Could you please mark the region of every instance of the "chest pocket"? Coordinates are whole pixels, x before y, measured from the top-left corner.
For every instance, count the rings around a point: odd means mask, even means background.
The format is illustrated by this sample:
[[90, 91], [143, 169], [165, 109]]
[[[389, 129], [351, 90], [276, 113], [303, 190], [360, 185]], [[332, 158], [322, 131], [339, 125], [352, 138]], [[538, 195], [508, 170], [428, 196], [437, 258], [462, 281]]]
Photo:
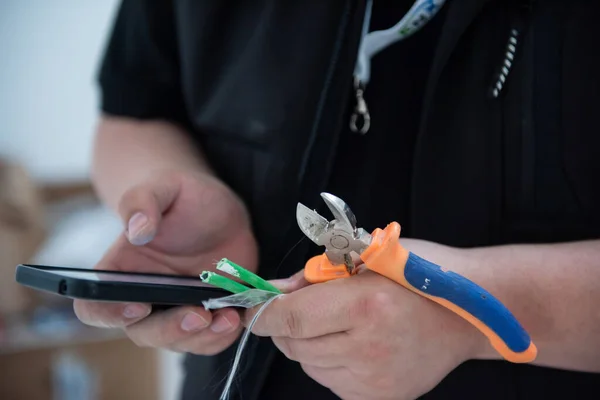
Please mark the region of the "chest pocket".
[[600, 218], [600, 166], [597, 106], [600, 102], [600, 79], [597, 72], [600, 67], [600, 57], [591, 50], [595, 45], [590, 39], [599, 33], [595, 23], [589, 16], [600, 10], [590, 2], [578, 1], [569, 2], [549, 1], [539, 3], [530, 17], [526, 34], [520, 38], [518, 57], [503, 100], [503, 138], [504, 212], [508, 236], [540, 241], [573, 240], [600, 237], [598, 222]]
[[417, 144], [414, 167], [412, 213], [416, 236], [460, 246], [472, 246], [516, 242], [550, 242], [600, 237], [600, 123], [598, 108], [600, 101], [600, 55], [593, 51], [599, 28], [591, 16], [600, 11], [600, 6], [582, 1], [550, 1], [538, 3], [526, 36], [519, 37], [519, 50], [500, 98], [490, 99], [488, 94], [510, 31], [510, 16], [502, 2], [490, 2], [462, 36], [441, 74]]
[[508, 236], [521, 235], [526, 240], [560, 240], [593, 237], [599, 234], [594, 221], [598, 216], [597, 204], [600, 196], [598, 185], [600, 160], [593, 155], [598, 144], [598, 136], [593, 133], [598, 124], [595, 120], [595, 111], [589, 105], [599, 102], [596, 91], [598, 81], [593, 68], [598, 68], [598, 61], [582, 42], [583, 38], [590, 35], [595, 29], [592, 25], [584, 24], [577, 12], [589, 8], [582, 2], [549, 1], [539, 4], [529, 16], [526, 33], [520, 37], [518, 54], [502, 100], [503, 118], [502, 132], [504, 220]]

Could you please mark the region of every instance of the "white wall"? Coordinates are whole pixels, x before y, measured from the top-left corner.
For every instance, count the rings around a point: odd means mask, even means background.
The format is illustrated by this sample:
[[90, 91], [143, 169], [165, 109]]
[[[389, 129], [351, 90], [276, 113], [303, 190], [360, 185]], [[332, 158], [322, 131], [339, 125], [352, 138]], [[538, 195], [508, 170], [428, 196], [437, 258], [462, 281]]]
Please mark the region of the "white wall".
[[[118, 0], [0, 0], [0, 155], [22, 162], [38, 180], [46, 182], [76, 180], [88, 177], [91, 143], [94, 125], [97, 114], [97, 91], [95, 81], [99, 59], [104, 49], [105, 41]], [[164, 362], [161, 366], [163, 389], [162, 400], [175, 400], [181, 376], [179, 357], [168, 353], [160, 353]], [[70, 231], [66, 225], [65, 237], [79, 234]], [[87, 253], [94, 258], [98, 255]], [[96, 229], [95, 236], [101, 233]]]
[[36, 178], [46, 181], [83, 178], [87, 176], [91, 141], [97, 106], [97, 94], [94, 80], [98, 63], [113, 14], [118, 4], [117, 0], [1, 0], [0, 5], [0, 156], [12, 157], [26, 164]]

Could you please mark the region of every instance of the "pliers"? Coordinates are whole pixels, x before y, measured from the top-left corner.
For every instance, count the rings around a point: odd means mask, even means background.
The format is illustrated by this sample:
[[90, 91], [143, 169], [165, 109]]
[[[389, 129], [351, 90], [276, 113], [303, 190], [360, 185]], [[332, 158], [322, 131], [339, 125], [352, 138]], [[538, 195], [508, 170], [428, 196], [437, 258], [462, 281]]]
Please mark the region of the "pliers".
[[321, 196], [335, 218], [330, 221], [298, 202], [296, 215], [298, 224], [303, 233], [317, 245], [325, 247], [325, 252], [310, 259], [305, 265], [304, 274], [306, 280], [311, 283], [319, 283], [337, 279], [351, 277], [358, 272], [352, 257], [353, 253], [360, 257], [366, 268], [398, 283], [408, 290], [431, 300], [455, 313], [469, 322], [486, 335], [492, 346], [505, 360], [516, 363], [527, 363], [535, 360], [538, 350], [526, 331], [508, 309], [491, 294], [477, 284], [454, 272], [447, 270], [408, 251], [400, 243], [400, 225], [396, 222], [391, 222], [383, 229], [377, 228], [371, 234], [358, 226], [355, 215], [343, 200], [329, 193], [322, 193]]

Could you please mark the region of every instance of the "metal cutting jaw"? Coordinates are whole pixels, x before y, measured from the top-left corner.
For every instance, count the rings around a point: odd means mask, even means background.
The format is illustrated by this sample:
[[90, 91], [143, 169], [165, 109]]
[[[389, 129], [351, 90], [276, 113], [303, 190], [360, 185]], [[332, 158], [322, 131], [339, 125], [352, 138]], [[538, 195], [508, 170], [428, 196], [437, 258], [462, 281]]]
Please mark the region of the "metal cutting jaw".
[[355, 266], [352, 257], [352, 253], [359, 255], [371, 244], [371, 235], [362, 228], [358, 228], [356, 218], [347, 204], [341, 199], [329, 193], [321, 193], [321, 196], [335, 218], [330, 221], [320, 215], [315, 211], [310, 209], [301, 203], [297, 204], [297, 221], [300, 228], [305, 235], [317, 245], [326, 247], [325, 254], [332, 265], [345, 265], [348, 274], [352, 275], [355, 271]]

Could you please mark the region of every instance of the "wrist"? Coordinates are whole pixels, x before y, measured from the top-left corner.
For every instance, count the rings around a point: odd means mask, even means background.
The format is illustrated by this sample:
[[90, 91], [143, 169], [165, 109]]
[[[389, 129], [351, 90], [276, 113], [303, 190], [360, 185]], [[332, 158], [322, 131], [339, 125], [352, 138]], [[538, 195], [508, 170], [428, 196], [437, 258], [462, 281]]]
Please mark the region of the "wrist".
[[[489, 264], [490, 260], [486, 257], [486, 253], [482, 252], [480, 248], [467, 249], [457, 248], [452, 248], [452, 252], [456, 255], [453, 261], [454, 266], [450, 269], [473, 282], [488, 292], [507, 307], [506, 298], [510, 296], [503, 285], [503, 280], [495, 275]], [[468, 346], [468, 359], [487, 360], [501, 360], [504, 358], [492, 346], [487, 336], [473, 325], [469, 323], [469, 329], [476, 334], [470, 336], [470, 346]]]
[[[465, 277], [495, 295], [496, 291], [491, 285], [485, 273], [485, 268], [482, 268], [478, 253], [470, 249], [452, 247], [431, 242], [412, 239], [401, 239], [402, 245], [409, 251], [445, 269]], [[450, 310], [444, 309], [447, 321], [446, 326], [453, 338], [455, 345], [455, 351], [460, 363], [472, 359], [495, 359], [499, 357], [483, 333], [463, 317]]]
[[[487, 336], [471, 323], [459, 315], [452, 313], [454, 318], [462, 320], [457, 328], [460, 344], [460, 353], [462, 361], [478, 359], [497, 359], [498, 355], [491, 345]], [[481, 287], [489, 291], [489, 287], [480, 273], [480, 265], [475, 253], [468, 249], [451, 247], [447, 247], [445, 251], [447, 252], [446, 263], [442, 260], [437, 264], [464, 277], [475, 283]]]
[[[495, 279], [486, 266], [486, 260], [482, 258], [483, 254], [478, 249], [464, 248], [450, 248], [450, 251], [453, 255], [449, 269], [473, 282], [490, 293], [500, 301], [502, 301], [499, 291], [499, 281]], [[465, 328], [470, 332], [465, 337], [467, 359], [488, 360], [500, 360], [502, 358], [492, 346], [487, 336], [473, 325], [465, 321], [469, 325]]]

